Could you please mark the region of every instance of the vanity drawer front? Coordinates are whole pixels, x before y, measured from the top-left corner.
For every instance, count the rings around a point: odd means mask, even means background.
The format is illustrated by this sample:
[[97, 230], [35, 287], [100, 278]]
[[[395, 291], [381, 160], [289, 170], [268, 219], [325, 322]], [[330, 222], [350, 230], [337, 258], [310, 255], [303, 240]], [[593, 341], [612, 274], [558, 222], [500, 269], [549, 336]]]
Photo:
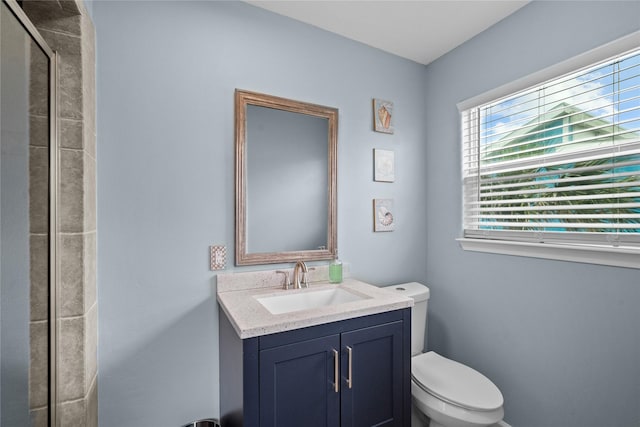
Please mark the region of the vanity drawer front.
[[367, 327], [372, 325], [388, 323], [396, 321], [400, 321], [410, 317], [410, 309], [402, 309], [382, 313], [363, 316], [330, 323], [323, 324], [266, 335], [258, 337], [258, 343], [260, 351], [271, 348], [294, 343], [314, 338], [332, 335]]

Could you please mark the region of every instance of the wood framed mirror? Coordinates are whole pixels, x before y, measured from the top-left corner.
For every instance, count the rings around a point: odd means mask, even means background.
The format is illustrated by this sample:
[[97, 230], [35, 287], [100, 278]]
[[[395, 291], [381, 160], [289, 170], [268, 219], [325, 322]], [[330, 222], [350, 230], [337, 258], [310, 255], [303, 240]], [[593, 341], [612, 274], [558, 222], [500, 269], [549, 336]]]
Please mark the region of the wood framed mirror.
[[236, 265], [249, 265], [332, 259], [336, 253], [337, 231], [337, 151], [338, 109], [249, 91], [235, 89], [235, 165]]

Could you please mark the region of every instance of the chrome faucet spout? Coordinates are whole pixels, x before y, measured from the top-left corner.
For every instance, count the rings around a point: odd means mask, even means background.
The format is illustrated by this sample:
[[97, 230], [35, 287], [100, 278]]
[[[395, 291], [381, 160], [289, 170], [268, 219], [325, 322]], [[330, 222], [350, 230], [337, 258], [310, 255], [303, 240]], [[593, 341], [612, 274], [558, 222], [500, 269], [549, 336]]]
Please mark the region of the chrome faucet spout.
[[294, 289], [300, 289], [303, 287], [308, 287], [306, 276], [307, 271], [308, 273], [308, 269], [304, 261], [299, 260], [296, 264], [294, 268], [293, 275], [293, 285]]

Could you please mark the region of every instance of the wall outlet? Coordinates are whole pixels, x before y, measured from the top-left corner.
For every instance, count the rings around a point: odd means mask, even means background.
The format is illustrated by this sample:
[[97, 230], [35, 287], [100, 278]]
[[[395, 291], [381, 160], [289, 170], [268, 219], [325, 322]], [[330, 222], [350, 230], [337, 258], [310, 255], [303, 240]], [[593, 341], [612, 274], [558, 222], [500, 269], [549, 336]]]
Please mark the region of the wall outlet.
[[214, 271], [215, 270], [221, 270], [225, 269], [226, 257], [226, 246], [222, 245], [218, 245], [214, 246], [210, 246], [210, 270]]

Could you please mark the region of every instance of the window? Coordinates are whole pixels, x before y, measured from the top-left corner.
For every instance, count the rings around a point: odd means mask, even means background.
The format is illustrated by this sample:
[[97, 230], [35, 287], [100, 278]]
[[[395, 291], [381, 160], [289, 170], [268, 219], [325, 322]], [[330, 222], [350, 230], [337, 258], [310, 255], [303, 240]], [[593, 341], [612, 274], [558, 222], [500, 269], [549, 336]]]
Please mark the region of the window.
[[637, 265], [621, 264], [640, 267], [640, 148], [640, 50], [636, 49], [610, 59], [489, 102], [463, 109], [461, 116], [462, 125], [463, 215], [464, 240], [531, 243], [539, 248], [568, 247], [591, 250], [598, 248], [634, 256]]

